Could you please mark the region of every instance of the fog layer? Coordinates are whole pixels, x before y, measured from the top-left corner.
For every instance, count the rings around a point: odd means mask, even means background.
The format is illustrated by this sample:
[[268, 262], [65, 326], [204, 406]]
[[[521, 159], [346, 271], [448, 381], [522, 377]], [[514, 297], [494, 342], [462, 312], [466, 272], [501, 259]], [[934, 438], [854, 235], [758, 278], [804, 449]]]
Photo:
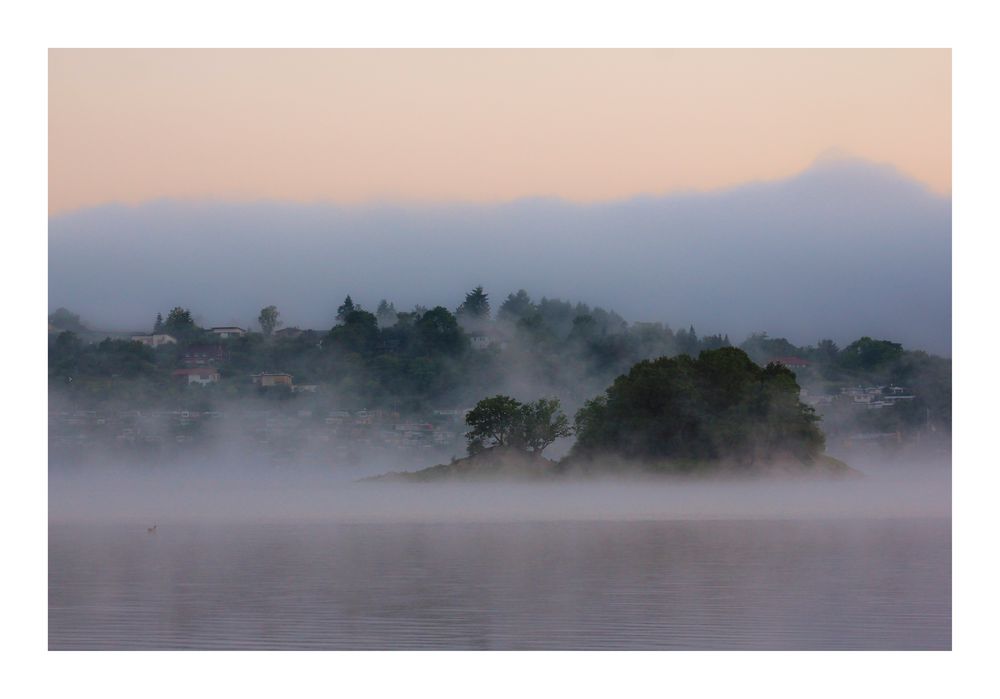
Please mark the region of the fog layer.
[[190, 521], [284, 521], [377, 522], [623, 520], [771, 519], [950, 517], [951, 507], [950, 465], [946, 456], [922, 461], [907, 457], [892, 461], [853, 458], [852, 463], [866, 473], [864, 478], [837, 480], [807, 478], [687, 481], [645, 477], [627, 478], [560, 479], [548, 482], [455, 482], [435, 484], [357, 483], [358, 476], [386, 470], [384, 464], [340, 471], [196, 462], [168, 468], [143, 468], [131, 465], [49, 470], [49, 516], [51, 522], [119, 522], [136, 528]]
[[328, 329], [346, 292], [370, 310], [384, 297], [403, 309], [416, 304], [456, 307], [467, 289], [481, 283], [496, 301], [521, 287], [537, 296], [567, 297], [612, 308], [630, 320], [663, 321], [682, 328], [693, 322], [701, 333], [726, 333], [737, 339], [760, 329], [803, 345], [827, 336], [843, 344], [866, 334], [937, 353], [950, 354], [951, 296], [951, 202], [887, 167], [849, 160], [819, 163], [796, 178], [710, 193], [683, 193], [603, 204], [577, 205], [550, 200], [522, 200], [505, 205], [365, 206], [155, 202], [133, 208], [107, 205], [50, 219], [49, 306], [69, 306], [94, 328], [148, 331], [156, 311], [178, 305], [192, 308], [200, 324], [252, 324], [262, 306], [276, 304], [286, 325]]

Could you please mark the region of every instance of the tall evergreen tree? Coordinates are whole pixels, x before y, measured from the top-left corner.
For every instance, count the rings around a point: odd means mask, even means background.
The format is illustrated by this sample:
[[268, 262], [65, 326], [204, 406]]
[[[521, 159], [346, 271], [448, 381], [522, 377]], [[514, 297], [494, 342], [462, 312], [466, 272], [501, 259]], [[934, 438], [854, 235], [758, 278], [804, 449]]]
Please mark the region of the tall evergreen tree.
[[480, 320], [485, 320], [489, 319], [490, 313], [490, 305], [488, 300], [488, 296], [481, 285], [475, 288], [466, 294], [465, 300], [459, 307], [456, 312], [457, 316]]
[[355, 305], [350, 295], [348, 293], [342, 305], [338, 307], [336, 318], [338, 322], [343, 323], [349, 314], [357, 310], [361, 310], [360, 306]]

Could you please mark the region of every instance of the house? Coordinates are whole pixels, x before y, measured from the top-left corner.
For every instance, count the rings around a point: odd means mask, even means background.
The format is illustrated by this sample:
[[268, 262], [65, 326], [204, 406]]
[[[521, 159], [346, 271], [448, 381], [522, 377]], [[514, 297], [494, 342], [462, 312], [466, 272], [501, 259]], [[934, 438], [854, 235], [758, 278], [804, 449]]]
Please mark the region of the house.
[[299, 337], [303, 332], [302, 330], [296, 327], [290, 327], [277, 330], [273, 332], [273, 336], [277, 338], [282, 338], [293, 339]]
[[172, 377], [179, 380], [185, 380], [188, 385], [194, 384], [205, 385], [218, 382], [221, 377], [217, 369], [207, 367], [195, 367], [178, 369], [172, 372]]
[[798, 369], [807, 368], [812, 365], [809, 361], [798, 357], [790, 356], [785, 357], [776, 357], [771, 359], [768, 363], [774, 363], [782, 365], [790, 369]]
[[176, 338], [168, 334], [164, 334], [137, 335], [133, 335], [130, 339], [148, 346], [154, 348], [169, 344], [176, 344], [177, 342]]
[[215, 334], [224, 339], [229, 338], [233, 338], [242, 336], [246, 334], [245, 330], [239, 327], [233, 326], [221, 326], [219, 327], [213, 327], [208, 330], [212, 333]]
[[285, 386], [292, 387], [293, 383], [293, 377], [291, 374], [278, 372], [261, 372], [263, 373], [251, 375], [254, 384], [262, 387]]
[[184, 364], [190, 366], [197, 366], [215, 363], [224, 361], [226, 357], [225, 349], [220, 345], [211, 345], [200, 344], [189, 346], [182, 355], [181, 359]]

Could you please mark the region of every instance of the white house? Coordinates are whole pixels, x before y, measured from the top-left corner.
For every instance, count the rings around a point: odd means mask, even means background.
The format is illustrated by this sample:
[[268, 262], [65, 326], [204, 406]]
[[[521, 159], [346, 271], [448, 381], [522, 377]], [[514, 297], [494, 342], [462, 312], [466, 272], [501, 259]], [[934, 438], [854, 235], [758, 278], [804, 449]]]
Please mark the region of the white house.
[[217, 335], [222, 338], [240, 337], [246, 334], [245, 330], [239, 327], [233, 326], [221, 326], [219, 327], [214, 327], [210, 328], [210, 332]]
[[178, 369], [172, 372], [172, 376], [177, 379], [185, 379], [188, 385], [193, 384], [205, 385], [218, 382], [221, 377], [217, 369], [209, 367], [198, 367], [194, 368], [188, 368]]
[[176, 338], [168, 334], [152, 334], [148, 335], [132, 335], [130, 340], [140, 342], [145, 345], [155, 348], [167, 344], [176, 344], [177, 342]]

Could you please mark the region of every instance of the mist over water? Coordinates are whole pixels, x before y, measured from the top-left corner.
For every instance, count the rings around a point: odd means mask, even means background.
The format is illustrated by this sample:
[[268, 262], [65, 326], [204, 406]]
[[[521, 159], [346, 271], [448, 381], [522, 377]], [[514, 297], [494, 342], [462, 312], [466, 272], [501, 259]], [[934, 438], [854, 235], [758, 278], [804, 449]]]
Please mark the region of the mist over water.
[[950, 469], [946, 462], [866, 463], [867, 477], [847, 480], [674, 481], [661, 479], [599, 479], [534, 483], [500, 482], [417, 484], [355, 482], [380, 465], [335, 471], [219, 462], [141, 468], [133, 465], [50, 469], [49, 644], [51, 649], [943, 649], [951, 646]]
[[393, 470], [383, 463], [336, 470], [243, 464], [193, 463], [183, 466], [53, 469], [49, 478], [50, 521], [113, 521], [137, 527], [155, 522], [224, 521], [426, 522], [729, 519], [788, 519], [950, 517], [950, 468], [948, 463], [904, 461], [861, 464], [866, 478], [837, 480], [807, 478], [703, 481], [647, 477], [562, 479], [538, 482], [499, 481], [430, 483], [356, 482], [361, 478]]

